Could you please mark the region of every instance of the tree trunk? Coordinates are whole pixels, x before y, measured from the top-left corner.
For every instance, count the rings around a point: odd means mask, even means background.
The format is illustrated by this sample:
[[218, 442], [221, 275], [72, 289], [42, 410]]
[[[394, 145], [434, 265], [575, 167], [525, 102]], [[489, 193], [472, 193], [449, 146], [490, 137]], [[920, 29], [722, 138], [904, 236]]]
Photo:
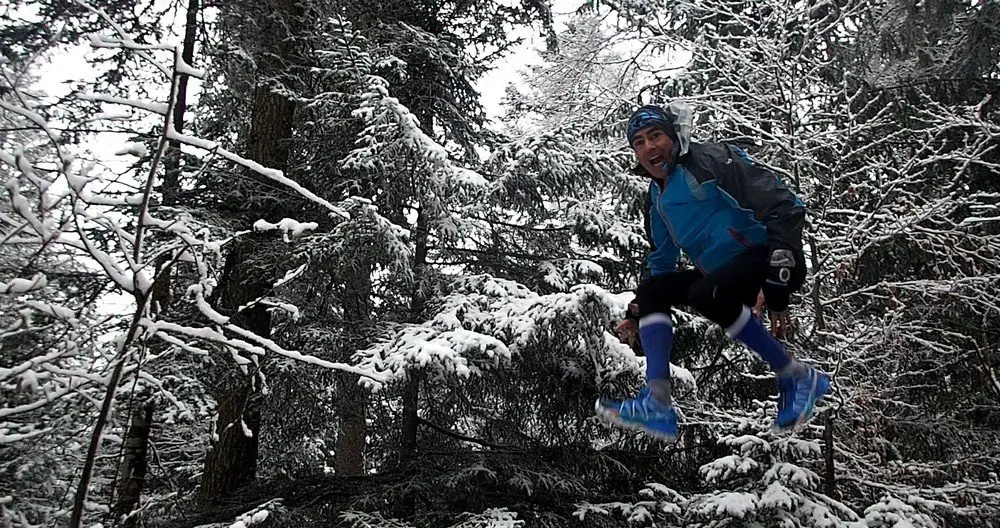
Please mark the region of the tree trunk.
[[[207, 501], [216, 501], [253, 482], [256, 474], [259, 430], [261, 421], [260, 403], [252, 373], [246, 374], [231, 368], [217, 384], [213, 392], [217, 405], [216, 437], [206, 459], [201, 492]], [[265, 337], [270, 334], [270, 315], [264, 306], [256, 305], [233, 314], [236, 309], [266, 294], [270, 287], [264, 271], [251, 267], [251, 257], [261, 244], [252, 236], [235, 243], [227, 257], [219, 287], [218, 308], [223, 314], [232, 314], [232, 323]]]
[[[413, 473], [413, 463], [415, 458], [418, 422], [420, 377], [418, 372], [410, 372], [404, 389], [402, 414], [401, 435], [397, 461], [400, 478], [409, 478]], [[415, 498], [412, 492], [405, 490], [395, 497], [393, 508], [393, 516], [402, 519], [411, 518], [415, 513], [416, 509]]]
[[[367, 443], [367, 414], [370, 397], [368, 389], [359, 384], [359, 375], [345, 372], [338, 372], [336, 376], [338, 387], [338, 404], [339, 426], [335, 449], [335, 471], [338, 476], [360, 476], [365, 474], [365, 450]], [[351, 339], [351, 343], [361, 343], [361, 339]], [[354, 348], [353, 344], [347, 346]]]
[[[209, 501], [216, 501], [253, 482], [256, 474], [261, 415], [260, 397], [252, 375], [232, 371], [214, 395], [218, 405], [217, 439], [206, 459], [202, 485], [202, 497]], [[295, 103], [271, 88], [272, 75], [278, 74], [275, 57], [263, 56], [259, 60], [258, 82], [253, 94], [246, 157], [266, 167], [287, 171], [290, 152], [289, 145], [293, 130]], [[263, 238], [251, 235], [236, 242], [226, 257], [225, 269], [218, 290], [218, 307], [223, 314], [231, 314], [238, 308], [268, 293], [273, 283], [274, 263], [265, 258], [253, 258], [261, 253]], [[302, 5], [293, 0], [278, 0], [268, 6], [274, 19], [268, 30], [259, 35], [268, 52], [288, 64], [294, 64], [296, 35], [304, 28]], [[259, 184], [266, 180], [255, 172], [247, 170], [243, 182], [258, 182], [248, 185], [244, 193], [234, 194], [234, 208], [246, 212], [244, 220], [251, 221], [261, 218], [276, 221], [286, 215], [283, 200], [256, 201], [251, 198], [264, 198], [267, 187]], [[263, 337], [270, 336], [270, 316], [264, 306], [256, 305], [234, 315], [232, 322]]]
[[[339, 476], [359, 476], [365, 474], [364, 458], [367, 436], [367, 413], [369, 402], [369, 391], [358, 383], [359, 377], [354, 374], [341, 372], [337, 374], [340, 424], [337, 438], [335, 468]], [[349, 337], [346, 347], [349, 356], [354, 350], [368, 345], [371, 325], [371, 307], [373, 262], [366, 254], [360, 253], [354, 263], [354, 268], [347, 271], [345, 293], [342, 303], [344, 314], [345, 332]]]
[[824, 430], [823, 434], [824, 442], [824, 450], [825, 470], [824, 481], [825, 493], [828, 497], [835, 498], [836, 488], [836, 482], [834, 458], [834, 453], [833, 416], [831, 411], [827, 411], [824, 422]]
[[[155, 404], [154, 399], [150, 399], [141, 407], [134, 410], [127, 436], [124, 442], [123, 453], [123, 459], [117, 494], [118, 498], [113, 511], [116, 523], [133, 511], [138, 507], [144, 486], [147, 469], [146, 453], [147, 453]], [[121, 525], [127, 528], [139, 526], [139, 514], [126, 519]]]
[[810, 257], [813, 269], [814, 277], [813, 285], [811, 291], [811, 296], [815, 317], [815, 324], [817, 330], [825, 330], [825, 319], [823, 311], [821, 284], [819, 269], [819, 258], [817, 252], [817, 243], [815, 237], [811, 235], [809, 237], [810, 249]]
[[418, 373], [411, 373], [405, 385], [403, 396], [402, 427], [398, 457], [398, 462], [401, 469], [405, 469], [413, 460], [416, 448], [419, 400], [419, 393], [421, 377]]
[[367, 389], [359, 384], [359, 376], [341, 371], [337, 376], [339, 384], [338, 394], [339, 398], [340, 425], [336, 443], [335, 471], [338, 476], [360, 476], [365, 474], [365, 460], [364, 456], [367, 434], [367, 410], [369, 402], [369, 393]]
[[[181, 145], [179, 141], [170, 141], [168, 149], [164, 158], [164, 178], [160, 189], [162, 196], [162, 204], [166, 206], [174, 206], [177, 202], [177, 197], [180, 189], [181, 159]], [[193, 66], [194, 51], [197, 35], [197, 17], [199, 6], [199, 0], [188, 0], [185, 28], [185, 34], [182, 47], [182, 59], [188, 66]], [[178, 88], [177, 99], [173, 117], [174, 129], [178, 132], [183, 132], [189, 77], [185, 75], [178, 80]]]
[[204, 498], [210, 501], [216, 501], [229, 496], [234, 492], [253, 483], [256, 475], [259, 431], [261, 420], [260, 402], [256, 390], [247, 378], [234, 376], [233, 383], [225, 390], [218, 391], [216, 395], [218, 414], [215, 433], [218, 437], [206, 457], [201, 493]]
[[[251, 123], [248, 141], [248, 158], [271, 168], [286, 171], [290, 152], [289, 143], [292, 137], [295, 103], [265, 84], [258, 84], [254, 90]], [[253, 172], [248, 172], [247, 181], [261, 182], [267, 185], [272, 184], [270, 180]], [[273, 211], [260, 211], [268, 219], [280, 220], [281, 214]], [[264, 191], [255, 183], [256, 187], [249, 191], [258, 195]]]
[[[181, 159], [181, 145], [179, 141], [170, 141], [164, 159], [164, 177], [159, 189], [162, 197], [162, 206], [171, 207], [177, 204], [180, 189]], [[172, 302], [172, 270], [169, 266], [172, 255], [165, 253], [158, 256], [155, 261], [156, 277], [151, 294], [152, 308], [158, 312], [166, 309]], [[197, 17], [199, 6], [198, 0], [188, 0], [184, 42], [182, 46], [182, 58], [186, 64], [192, 65], [197, 34]], [[178, 80], [177, 97], [172, 118], [174, 129], [178, 132], [183, 132], [189, 77], [183, 74]]]
[[[413, 473], [413, 465], [416, 453], [420, 382], [422, 377], [420, 371], [410, 371], [404, 390], [400, 443], [398, 452], [397, 465], [404, 479]], [[415, 233], [416, 250], [414, 256], [415, 260], [414, 265], [416, 285], [410, 301], [411, 320], [419, 320], [426, 304], [426, 300], [422, 283], [424, 278], [428, 246], [428, 229], [427, 216], [423, 207], [418, 212]], [[415, 496], [410, 492], [404, 491], [395, 498], [394, 507], [394, 515], [398, 518], [411, 518], [416, 512]]]

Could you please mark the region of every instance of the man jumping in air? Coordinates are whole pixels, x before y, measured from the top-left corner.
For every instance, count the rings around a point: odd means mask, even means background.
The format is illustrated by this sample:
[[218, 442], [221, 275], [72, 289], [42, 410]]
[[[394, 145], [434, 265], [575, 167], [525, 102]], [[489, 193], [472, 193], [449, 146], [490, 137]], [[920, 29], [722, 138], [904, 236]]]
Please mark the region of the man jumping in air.
[[[787, 309], [790, 293], [801, 287], [806, 277], [801, 240], [805, 205], [772, 172], [754, 162], [739, 148], [719, 143], [693, 143], [679, 113], [689, 111], [681, 106], [662, 107], [649, 105], [637, 109], [628, 122], [627, 139], [639, 162], [635, 172], [651, 179], [644, 209], [645, 228], [652, 247], [646, 261], [650, 275], [639, 285], [626, 317], [615, 328], [624, 343], [637, 333], [647, 360], [646, 385], [635, 398], [623, 401], [598, 400], [596, 407], [598, 414], [619, 425], [642, 429], [651, 435], [669, 441], [677, 437], [677, 416], [671, 400], [670, 365], [673, 331], [669, 314], [671, 306], [688, 305], [726, 330], [728, 335], [746, 345], [770, 365], [778, 380], [779, 393], [776, 429], [791, 429], [811, 418], [816, 403], [830, 390], [830, 377], [791, 357], [783, 347], [750, 312], [762, 290], [769, 310], [778, 317]], [[695, 263], [698, 269], [678, 270], [680, 249]]]

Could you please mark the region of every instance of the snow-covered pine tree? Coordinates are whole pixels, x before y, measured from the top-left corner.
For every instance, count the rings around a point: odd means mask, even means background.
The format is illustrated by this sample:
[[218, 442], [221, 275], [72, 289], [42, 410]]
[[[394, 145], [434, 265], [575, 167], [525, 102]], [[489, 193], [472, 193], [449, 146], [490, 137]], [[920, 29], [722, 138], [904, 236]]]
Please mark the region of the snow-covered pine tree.
[[[230, 233], [191, 210], [155, 207], [154, 184], [166, 145], [172, 140], [216, 155], [287, 187], [342, 219], [347, 212], [275, 173], [206, 140], [177, 133], [170, 123], [175, 91], [161, 94], [166, 103], [121, 98], [114, 103], [159, 117], [163, 122], [150, 163], [133, 164], [113, 186], [101, 188], [97, 183], [108, 175], [104, 167], [78, 157], [39, 108], [48, 102], [12, 80], [2, 109], [22, 119], [25, 132], [3, 145], [0, 155], [9, 194], [4, 216], [4, 254], [32, 249], [15, 274], [48, 270], [48, 261], [57, 262], [52, 276], [4, 277], [4, 290], [22, 312], [20, 322], [11, 321], [3, 344], [23, 346], [16, 355], [6, 354], [2, 370], [4, 439], [29, 447], [4, 450], [4, 472], [22, 486], [3, 498], [5, 517], [17, 526], [70, 521], [75, 526], [108, 514], [118, 457], [100, 455], [127, 440], [128, 402], [152, 393], [162, 400], [162, 438], [157, 439], [160, 468], [168, 474], [155, 493], [178, 483], [186, 492], [193, 487], [191, 461], [202, 455], [198, 426], [209, 422], [211, 405], [198, 379], [211, 361], [228, 355], [247, 374], [269, 353], [334, 369], [351, 368], [283, 348], [267, 336], [254, 335], [216, 311], [207, 300], [217, 284], [223, 247], [247, 233]], [[111, 26], [108, 35], [93, 35], [93, 45], [137, 58], [165, 76], [168, 88], [175, 87], [178, 76], [200, 74], [182, 61], [179, 47], [137, 45], [120, 26]], [[185, 272], [174, 279], [184, 317], [161, 318], [161, 309], [149, 300], [161, 277], [158, 263], [162, 256]], [[108, 291], [126, 293], [127, 315], [95, 311], [94, 299]], [[277, 224], [255, 223], [258, 231], [282, 230], [287, 240], [314, 226], [286, 220]], [[92, 292], [73, 284], [74, 265], [59, 262], [60, 258], [83, 268], [77, 279], [95, 278]], [[143, 158], [146, 152], [142, 145], [127, 144], [119, 154]], [[250, 427], [242, 419], [229, 425], [245, 437]], [[52, 455], [60, 460], [45, 469], [37, 464]], [[40, 420], [46, 428], [16, 423], [22, 420]], [[39, 503], [30, 500], [35, 492], [53, 498]], [[143, 510], [156, 511], [163, 503], [143, 503]], [[29, 79], [16, 71], [5, 80]], [[166, 495], [175, 506], [178, 496], [175, 489]], [[36, 333], [43, 339], [18, 339]], [[295, 313], [292, 306], [284, 304], [277, 307]], [[108, 99], [100, 92], [90, 100]], [[17, 433], [8, 436], [12, 422]], [[115, 417], [125, 420], [116, 428]], [[126, 409], [116, 416], [114, 407]]]
[[[398, 381], [377, 388], [371, 451], [385, 458], [392, 441], [396, 408], [407, 417], [406, 402], [396, 403], [395, 390], [415, 377], [421, 381], [416, 416], [420, 461], [384, 495], [369, 495], [358, 509], [378, 508], [387, 498], [411, 496], [424, 506], [414, 512], [415, 518], [438, 523], [463, 511], [476, 512], [502, 504], [545, 523], [557, 523], [572, 512], [569, 498], [594, 486], [585, 467], [614, 464], [588, 446], [590, 437], [614, 433], [592, 422], [592, 407], [600, 371], [631, 379], [599, 382], [613, 384], [637, 381], [638, 365], [630, 353], [605, 332], [622, 311], [622, 300], [594, 287], [569, 288], [574, 283], [595, 280], [603, 263], [620, 283], [623, 268], [635, 267], [635, 246], [642, 243], [638, 225], [617, 217], [626, 206], [605, 203], [620, 196], [625, 158], [619, 144], [572, 145], [576, 134], [571, 128], [520, 135], [493, 147], [493, 156], [477, 174], [457, 166], [453, 158], [438, 156], [436, 143], [406, 127], [405, 112], [392, 110], [391, 101], [375, 96], [363, 109], [382, 120], [348, 162], [369, 164], [375, 176], [405, 155], [415, 170], [396, 185], [399, 190], [415, 189], [406, 202], [422, 204], [415, 218], [427, 213], [427, 262], [421, 280], [426, 292], [422, 317], [402, 320], [360, 357], [365, 365], [392, 370]], [[576, 211], [570, 223], [560, 218], [568, 207]], [[604, 247], [609, 239], [618, 244], [612, 253]], [[371, 158], [374, 144], [381, 156]], [[452, 490], [443, 498], [436, 490]], [[593, 365], [612, 365], [598, 371]]]
[[[281, 169], [286, 177], [323, 199], [339, 202], [357, 193], [359, 199], [344, 203], [350, 218], [342, 224], [328, 210], [284, 192], [250, 171], [237, 172], [235, 180], [226, 160], [197, 175], [195, 185], [204, 191], [198, 198], [207, 208], [223, 212], [233, 227], [280, 227], [293, 218], [336, 240], [328, 249], [368, 247], [372, 237], [399, 237], [372, 209], [371, 196], [350, 187], [352, 182], [331, 167], [330, 161], [346, 154], [358, 125], [349, 113], [360, 104], [371, 66], [358, 52], [363, 43], [355, 42], [349, 26], [343, 30], [336, 7], [319, 2], [275, 2], [263, 17], [258, 6], [231, 4], [220, 12], [209, 46], [210, 66], [225, 76], [207, 89], [208, 112], [200, 116], [200, 126], [246, 149], [249, 157], [269, 167]], [[323, 255], [299, 252], [295, 260], [282, 262], [285, 242], [265, 233], [231, 251], [217, 302], [242, 314], [244, 322], [284, 343], [302, 343], [323, 358], [346, 362], [358, 335], [367, 332], [371, 308], [371, 276], [374, 264], [363, 251], [347, 266], [338, 266]], [[216, 451], [235, 455], [205, 475], [222, 474], [220, 485], [202, 488], [209, 497], [221, 497], [253, 481], [255, 469], [239, 462], [240, 458], [257, 458], [257, 434], [251, 439], [231, 439], [245, 448], [244, 456], [221, 445]], [[257, 423], [278, 425], [283, 418], [245, 380], [232, 387], [223, 384], [217, 394], [222, 411], [231, 412], [222, 422], [233, 422], [243, 407], [241, 401], [250, 401], [247, 411]], [[355, 421], [341, 420], [335, 465], [344, 473], [363, 473], [364, 414], [351, 413]], [[313, 284], [346, 284], [347, 288], [321, 299], [336, 305], [321, 305], [319, 310], [293, 311], [288, 319], [274, 311], [290, 305], [288, 279], [294, 275]], [[333, 308], [340, 326], [330, 329], [338, 341], [335, 347], [331, 340], [295, 341], [287, 332], [297, 324], [322, 320]], [[258, 435], [286, 453], [285, 438], [311, 451], [318, 444], [314, 436], [295, 428], [280, 429]], [[274, 389], [283, 395], [301, 388], [301, 369], [280, 361], [275, 367]], [[359, 393], [354, 404], [341, 397], [345, 409], [364, 410], [366, 397]], [[340, 397], [353, 393], [357, 379], [341, 381]], [[318, 385], [329, 385], [326, 374], [314, 371]], [[316, 419], [310, 429], [328, 429], [324, 419]], [[319, 267], [333, 264], [334, 274]], [[302, 419], [318, 418], [306, 412]]]
[[861, 518], [851, 508], [821, 493], [822, 478], [807, 466], [822, 465], [821, 448], [818, 442], [791, 437], [777, 437], [752, 417], [730, 426], [734, 433], [722, 436], [718, 443], [731, 452], [704, 465], [698, 470], [703, 480], [703, 488], [685, 495], [663, 485], [650, 483], [639, 491], [640, 501], [581, 504], [576, 514], [582, 521], [597, 516], [625, 519], [632, 526], [673, 526], [721, 527], [736, 524], [743, 526], [787, 526], [806, 527], [855, 526]]
[[[416, 187], [408, 202], [420, 204], [414, 236], [420, 236], [420, 217], [426, 218], [427, 239], [425, 267], [421, 272], [423, 316], [406, 321], [366, 353], [366, 360], [392, 369], [411, 391], [415, 379], [419, 380], [419, 392], [403, 391], [412, 400], [403, 402], [403, 417], [416, 421], [422, 463], [402, 467], [407, 477], [388, 491], [398, 497], [413, 497], [427, 506], [412, 512], [421, 519], [440, 519], [466, 511], [473, 512], [496, 506], [507, 486], [519, 496], [563, 495], [582, 488], [571, 470], [547, 467], [539, 447], [580, 443], [585, 431], [565, 428], [555, 407], [569, 405], [578, 417], [589, 417], [592, 398], [563, 390], [567, 375], [577, 381], [590, 356], [608, 354], [602, 327], [610, 320], [606, 295], [584, 290], [542, 297], [532, 290], [565, 292], [565, 272], [545, 266], [545, 261], [560, 262], [573, 238], [571, 226], [550, 223], [565, 196], [583, 192], [584, 187], [573, 188], [571, 172], [581, 172], [580, 186], [598, 169], [615, 170], [604, 155], [566, 155], [560, 142], [547, 137], [531, 145], [496, 146], [497, 155], [478, 174], [456, 165], [450, 156], [399, 183], [401, 188]], [[439, 501], [434, 491], [443, 485], [466, 497], [460, 504]], [[408, 148], [435, 146], [419, 136], [402, 145]], [[532, 448], [523, 460], [514, 462], [507, 450]], [[547, 190], [521, 195], [520, 191], [532, 188], [532, 180]], [[577, 254], [573, 256], [584, 271], [594, 270]], [[503, 161], [516, 152], [522, 160], [511, 165]], [[380, 152], [400, 152], [392, 141]], [[542, 279], [547, 275], [560, 283], [546, 285]], [[448, 58], [447, 48], [435, 57]], [[571, 364], [558, 357], [568, 353]], [[393, 394], [391, 385], [379, 392]], [[591, 165], [579, 170], [577, 161]], [[441, 126], [446, 134], [454, 125]], [[538, 377], [539, 369], [552, 374]], [[408, 513], [405, 503], [397, 512]], [[424, 42], [430, 35], [414, 36]], [[552, 435], [565, 440], [553, 443]], [[524, 512], [523, 503], [513, 507]]]

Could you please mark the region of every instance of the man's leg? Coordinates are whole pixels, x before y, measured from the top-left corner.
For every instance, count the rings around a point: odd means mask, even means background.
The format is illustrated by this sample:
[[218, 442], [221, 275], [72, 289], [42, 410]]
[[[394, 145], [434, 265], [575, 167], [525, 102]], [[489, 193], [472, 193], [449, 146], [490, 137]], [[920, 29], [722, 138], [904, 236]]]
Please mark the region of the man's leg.
[[754, 318], [750, 306], [754, 305], [758, 293], [767, 276], [768, 264], [766, 253], [760, 251], [747, 251], [692, 285], [689, 291], [689, 303], [700, 313], [725, 329], [730, 337], [741, 342], [754, 351], [779, 375], [791, 374], [801, 369], [802, 365], [789, 356], [784, 346], [767, 331], [758, 319]]
[[671, 306], [687, 303], [687, 293], [693, 283], [701, 278], [701, 273], [694, 271], [662, 274], [644, 281], [636, 291], [636, 302], [628, 309], [639, 321], [640, 340], [645, 354], [647, 366], [647, 386], [635, 398], [621, 401], [600, 398], [595, 406], [598, 414], [617, 424], [640, 429], [659, 438], [672, 441], [677, 435], [677, 422], [676, 413], [671, 404], [669, 364], [673, 333], [668, 313]]
[[765, 329], [760, 320], [752, 316], [750, 308], [766, 278], [769, 264], [763, 252], [747, 252], [694, 284], [689, 292], [689, 303], [704, 315], [724, 328], [730, 337], [743, 343], [767, 362], [775, 373], [779, 384], [778, 415], [774, 424], [781, 429], [791, 428], [807, 420], [812, 414], [815, 403], [830, 389], [830, 378], [790, 356], [784, 346]]
[[646, 371], [647, 385], [653, 397], [660, 403], [667, 406], [672, 405], [670, 373], [670, 358], [673, 341], [673, 330], [668, 310], [673, 306], [688, 304], [688, 293], [692, 285], [703, 278], [702, 274], [695, 269], [656, 276], [644, 281], [637, 290], [636, 301], [630, 309], [639, 322], [639, 336], [646, 359]]

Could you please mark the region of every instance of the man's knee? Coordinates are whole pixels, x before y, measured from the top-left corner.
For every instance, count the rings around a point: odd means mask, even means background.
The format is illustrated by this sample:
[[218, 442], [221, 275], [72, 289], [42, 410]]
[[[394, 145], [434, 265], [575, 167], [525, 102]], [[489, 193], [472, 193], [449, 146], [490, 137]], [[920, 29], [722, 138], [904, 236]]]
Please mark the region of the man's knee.
[[639, 317], [659, 312], [669, 312], [670, 307], [681, 304], [687, 304], [687, 291], [691, 284], [699, 279], [700, 274], [692, 271], [686, 272], [675, 272], [651, 277], [640, 283], [636, 291], [636, 298], [629, 312], [634, 316]]
[[688, 292], [689, 302], [692, 307], [705, 317], [724, 328], [730, 326], [739, 316], [743, 304], [724, 291], [719, 291], [720, 286], [708, 280], [702, 280], [692, 285]]
[[639, 285], [636, 291], [636, 296], [634, 301], [629, 307], [630, 312], [637, 320], [647, 315], [658, 312], [664, 311], [665, 307], [660, 300], [662, 296], [653, 280], [646, 280]]
[[701, 280], [691, 285], [688, 291], [688, 296], [691, 307], [706, 315], [705, 310], [710, 310], [714, 303], [714, 294], [715, 287], [709, 280]]

